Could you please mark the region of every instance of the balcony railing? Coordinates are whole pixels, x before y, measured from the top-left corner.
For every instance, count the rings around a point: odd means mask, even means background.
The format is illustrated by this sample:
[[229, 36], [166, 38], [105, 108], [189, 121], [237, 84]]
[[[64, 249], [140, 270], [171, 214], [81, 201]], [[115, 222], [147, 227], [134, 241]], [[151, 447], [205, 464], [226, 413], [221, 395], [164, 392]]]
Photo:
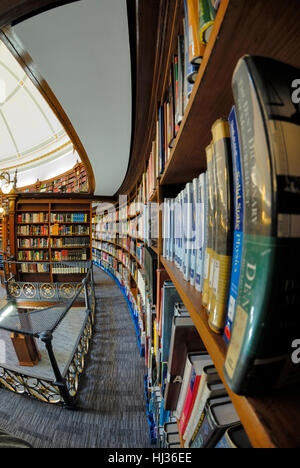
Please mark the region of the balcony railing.
[[[0, 333], [9, 332], [19, 335], [31, 337], [43, 343], [48, 357], [49, 371], [52, 377], [39, 376], [39, 364], [32, 370], [24, 369], [20, 366], [10, 365], [10, 362], [0, 363], [0, 384], [16, 393], [30, 396], [51, 404], [62, 404], [69, 408], [75, 408], [80, 378], [84, 371], [86, 358], [89, 350], [95, 315], [95, 294], [92, 262], [80, 262], [85, 275], [81, 282], [60, 283], [24, 282], [17, 281], [17, 275], [12, 274], [11, 270], [17, 272], [20, 265], [27, 262], [13, 262], [4, 261], [6, 298], [0, 302]], [[65, 319], [72, 323], [72, 317], [78, 317], [78, 310], [82, 317], [80, 329], [72, 338], [72, 347], [67, 359], [60, 361], [56, 355], [60, 351], [54, 343], [58, 342], [60, 326]], [[59, 262], [58, 267], [66, 268], [71, 262]]]

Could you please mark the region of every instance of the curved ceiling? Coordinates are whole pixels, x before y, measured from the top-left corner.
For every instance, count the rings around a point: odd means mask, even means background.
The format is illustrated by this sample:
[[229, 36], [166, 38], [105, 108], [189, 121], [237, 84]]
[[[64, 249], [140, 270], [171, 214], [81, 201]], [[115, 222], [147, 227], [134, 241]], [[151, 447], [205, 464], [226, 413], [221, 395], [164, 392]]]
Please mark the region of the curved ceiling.
[[[18, 186], [28, 185], [36, 182], [37, 177], [42, 180], [48, 177], [49, 172], [55, 176], [60, 172], [57, 162], [64, 155], [63, 163], [64, 168], [70, 169], [76, 162], [73, 152], [73, 145], [61, 124], [45, 100], [4, 44], [0, 40], [0, 137], [1, 141], [0, 150], [0, 171], [7, 171], [12, 172], [17, 168], [19, 173]], [[44, 165], [48, 166], [46, 171]]]
[[[28, 19], [14, 26], [13, 30], [32, 58], [40, 73], [52, 90], [72, 124], [86, 152], [93, 169], [96, 184], [95, 195], [114, 195], [122, 183], [126, 174], [129, 159], [131, 136], [131, 67], [126, 0], [81, 0], [76, 2], [50, 10]], [[46, 142], [49, 125], [40, 113], [39, 123]], [[50, 121], [55, 133], [59, 133], [57, 123]], [[26, 140], [22, 147], [24, 152], [31, 143]], [[29, 99], [27, 88], [23, 91], [25, 101]], [[14, 148], [12, 141], [7, 149], [8, 153]], [[24, 71], [20, 79], [24, 81]], [[15, 155], [19, 150], [15, 146]]]

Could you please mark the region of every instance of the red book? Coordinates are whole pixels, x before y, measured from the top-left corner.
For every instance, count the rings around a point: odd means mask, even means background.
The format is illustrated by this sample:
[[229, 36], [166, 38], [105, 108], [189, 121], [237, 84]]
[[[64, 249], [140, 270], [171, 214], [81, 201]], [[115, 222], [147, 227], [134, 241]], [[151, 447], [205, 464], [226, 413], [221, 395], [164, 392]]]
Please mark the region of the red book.
[[201, 378], [203, 373], [203, 368], [207, 365], [211, 365], [212, 363], [211, 358], [207, 355], [197, 355], [193, 356], [189, 356], [192, 363], [192, 369], [189, 381], [189, 383], [185, 400], [179, 423], [180, 433], [183, 435], [189, 420], [190, 415], [191, 415], [196, 398], [200, 383]]

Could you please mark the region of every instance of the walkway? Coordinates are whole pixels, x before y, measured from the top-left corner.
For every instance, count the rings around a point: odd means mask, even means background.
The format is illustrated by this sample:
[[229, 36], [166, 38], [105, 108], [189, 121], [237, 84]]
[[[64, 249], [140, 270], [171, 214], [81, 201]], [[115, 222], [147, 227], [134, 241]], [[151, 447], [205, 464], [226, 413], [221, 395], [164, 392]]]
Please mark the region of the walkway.
[[36, 448], [149, 448], [149, 434], [146, 413], [143, 379], [146, 371], [144, 360], [139, 354], [134, 327], [126, 302], [121, 292], [112, 279], [98, 268], [94, 266], [96, 289], [97, 311], [94, 335], [86, 370], [82, 380], [79, 402], [79, 407], [75, 412], [58, 407], [52, 406], [11, 393], [5, 389], [0, 389], [0, 428], [26, 440]]

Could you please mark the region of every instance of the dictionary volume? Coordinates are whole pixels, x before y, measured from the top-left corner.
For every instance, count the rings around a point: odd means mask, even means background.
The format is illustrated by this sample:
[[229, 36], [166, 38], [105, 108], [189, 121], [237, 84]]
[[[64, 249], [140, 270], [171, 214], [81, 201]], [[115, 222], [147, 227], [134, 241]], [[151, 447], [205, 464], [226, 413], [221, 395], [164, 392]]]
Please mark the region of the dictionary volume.
[[238, 132], [235, 107], [233, 107], [229, 116], [229, 123], [231, 139], [232, 153], [233, 175], [234, 199], [234, 231], [233, 250], [232, 267], [230, 287], [228, 305], [226, 322], [224, 334], [225, 341], [229, 343], [231, 335], [233, 322], [235, 314], [237, 297], [238, 293], [242, 252], [243, 238], [243, 209], [244, 205], [243, 196], [243, 186], [239, 137]]
[[239, 290], [233, 331], [225, 362], [225, 374], [229, 385], [234, 392], [240, 394], [249, 394], [258, 393], [287, 385], [300, 380], [300, 369], [291, 362], [291, 346], [295, 333], [300, 327], [299, 302], [299, 273], [300, 251], [299, 247], [300, 227], [300, 160], [299, 156], [300, 134], [300, 116], [298, 106], [294, 105], [291, 99], [291, 84], [300, 74], [299, 70], [270, 59], [247, 56], [240, 60], [233, 76], [233, 89], [241, 142], [242, 167], [245, 205], [244, 210], [244, 233]]

